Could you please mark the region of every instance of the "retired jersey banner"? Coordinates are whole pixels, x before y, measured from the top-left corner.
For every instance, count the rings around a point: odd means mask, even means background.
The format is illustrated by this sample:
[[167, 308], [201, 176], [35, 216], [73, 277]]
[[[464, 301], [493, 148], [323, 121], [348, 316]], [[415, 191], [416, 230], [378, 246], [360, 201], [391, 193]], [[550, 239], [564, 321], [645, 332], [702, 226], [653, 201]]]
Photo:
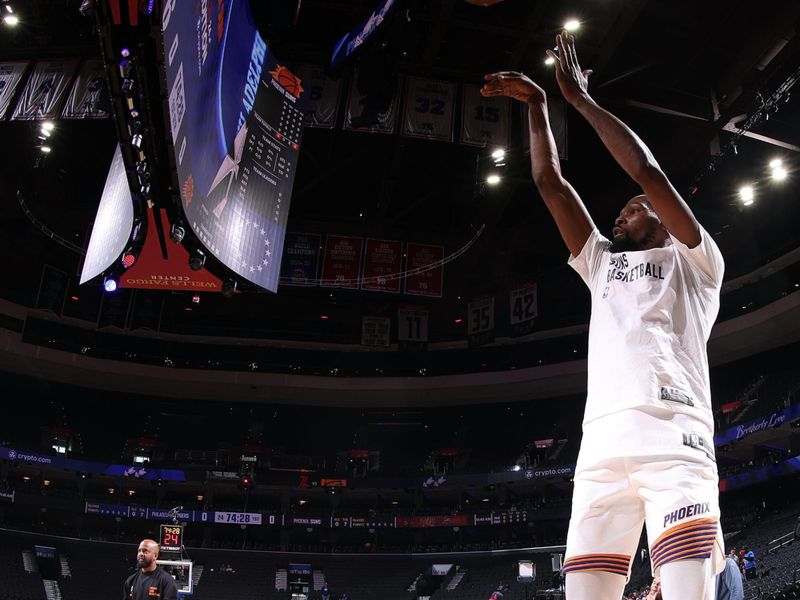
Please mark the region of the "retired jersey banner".
[[469, 303], [468, 308], [468, 340], [470, 347], [476, 347], [494, 341], [494, 331], [495, 327], [494, 318], [494, 296], [487, 296], [476, 299]]
[[322, 278], [321, 287], [340, 287], [358, 289], [360, 266], [361, 262], [363, 239], [359, 237], [328, 236], [326, 240], [323, 262]]
[[390, 343], [391, 319], [382, 317], [370, 317], [364, 316], [362, 319], [362, 338], [361, 345], [368, 346], [389, 347]]
[[199, 2], [164, 2], [161, 24], [166, 55], [166, 80], [170, 125], [184, 214], [195, 235], [216, 258], [244, 279], [273, 292], [277, 291], [288, 214], [309, 92], [301, 78], [292, 73], [271, 51], [257, 30], [248, 2], [225, 0]]
[[[404, 289], [405, 293], [411, 295], [434, 297], [441, 297], [443, 286], [443, 267], [441, 263], [444, 257], [444, 246], [408, 243], [407, 248], [406, 273]], [[439, 264], [432, 268], [425, 268], [437, 263]]]
[[0, 62], [0, 119], [4, 119], [7, 113], [18, 86], [22, 80], [28, 65], [28, 61], [17, 61], [15, 62]]
[[87, 60], [82, 65], [62, 110], [61, 116], [65, 119], [100, 119], [109, 117], [110, 113], [102, 107], [103, 103], [103, 96], [106, 92], [106, 77], [102, 61], [98, 60]]
[[398, 241], [367, 239], [366, 244], [365, 256], [361, 287], [365, 290], [399, 293], [400, 289], [400, 274], [402, 270], [402, 243]]
[[283, 261], [282, 259], [280, 285], [305, 286], [315, 286], [318, 270], [321, 241], [321, 236], [317, 234], [308, 234], [287, 232], [285, 240]]
[[297, 70], [304, 85], [309, 91], [309, 107], [305, 117], [305, 127], [331, 129], [335, 127], [341, 93], [342, 79], [332, 79], [326, 76], [325, 71], [322, 67], [310, 65], [298, 65]]
[[397, 338], [399, 342], [428, 342], [428, 311], [426, 310], [414, 307], [400, 307], [398, 310], [398, 334]]
[[60, 105], [65, 96], [78, 62], [76, 59], [37, 62], [34, 67], [13, 114], [13, 120], [29, 120], [54, 118], [58, 116]]
[[[566, 104], [564, 101], [554, 98], [547, 98], [548, 112], [548, 119], [555, 141], [558, 154], [561, 160], [567, 160], [568, 156], [567, 147], [567, 115]], [[522, 114], [523, 146], [528, 153], [530, 150], [530, 138], [528, 132], [529, 128], [528, 109], [526, 105], [521, 105]]]
[[538, 314], [537, 295], [537, 288], [536, 284], [529, 284], [524, 286], [513, 289], [509, 291], [510, 309], [510, 323], [514, 325], [534, 320]]
[[483, 97], [480, 93], [480, 86], [466, 84], [462, 86], [463, 92], [461, 144], [483, 147], [495, 147], [507, 149], [509, 144], [509, 129], [510, 109], [509, 98], [503, 97]]
[[407, 81], [402, 134], [411, 137], [453, 142], [453, 129], [456, 85], [448, 82], [409, 77]]
[[494, 329], [494, 296], [487, 296], [475, 300], [468, 305], [468, 334], [472, 335], [489, 331]]
[[354, 71], [349, 88], [347, 109], [345, 117], [344, 129], [368, 133], [382, 133], [391, 134], [395, 133], [397, 120], [399, 112], [399, 83], [392, 85], [386, 90], [388, 105], [377, 106], [373, 104], [374, 95], [366, 93], [358, 88], [358, 72]]

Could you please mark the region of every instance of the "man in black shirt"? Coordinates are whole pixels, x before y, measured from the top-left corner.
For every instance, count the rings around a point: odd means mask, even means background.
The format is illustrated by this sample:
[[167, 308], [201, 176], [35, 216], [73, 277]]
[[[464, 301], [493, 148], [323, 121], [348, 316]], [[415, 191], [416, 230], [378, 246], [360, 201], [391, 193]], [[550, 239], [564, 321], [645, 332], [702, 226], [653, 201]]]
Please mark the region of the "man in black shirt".
[[173, 577], [158, 566], [156, 561], [159, 554], [159, 546], [154, 540], [146, 539], [140, 543], [137, 553], [137, 571], [125, 580], [123, 600], [178, 600], [178, 594], [177, 585]]

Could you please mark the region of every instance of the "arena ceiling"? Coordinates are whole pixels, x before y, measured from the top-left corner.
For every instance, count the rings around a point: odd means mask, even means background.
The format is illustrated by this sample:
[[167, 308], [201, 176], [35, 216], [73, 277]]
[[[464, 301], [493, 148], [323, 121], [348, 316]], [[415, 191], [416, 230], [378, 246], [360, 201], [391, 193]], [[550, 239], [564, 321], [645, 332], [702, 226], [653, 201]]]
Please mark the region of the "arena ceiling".
[[[397, 73], [479, 84], [485, 72], [510, 69], [525, 71], [557, 97], [552, 69], [544, 65], [544, 54], [567, 17], [582, 20], [576, 43], [583, 66], [594, 69], [590, 89], [599, 101], [629, 123], [642, 137], [724, 251], [730, 276], [740, 275], [798, 245], [800, 210], [796, 169], [800, 162], [800, 101], [797, 93], [784, 97], [751, 130], [763, 138], [743, 137], [732, 148], [730, 123], [741, 123], [769, 103], [776, 90], [799, 71], [800, 47], [796, 33], [800, 12], [798, 2], [623, 0], [546, 1], [506, 0], [492, 7], [476, 7], [462, 0], [406, 0], [404, 18], [361, 61], [376, 60]], [[488, 152], [460, 145], [342, 131], [306, 130], [290, 213], [289, 229], [444, 243], [452, 251], [468, 240], [482, 223], [486, 231], [468, 254], [445, 268], [445, 298], [431, 303], [432, 319], [451, 324], [471, 296], [505, 290], [512, 284], [556, 273], [554, 286], [566, 279], [565, 296], [584, 293], [563, 266], [567, 253], [530, 179], [528, 158], [518, 144], [510, 149], [503, 183], [492, 189], [476, 184], [477, 168]], [[60, 122], [51, 155], [43, 161], [35, 147], [35, 125], [18, 122], [0, 123], [0, 194], [3, 204], [0, 238], [10, 299], [35, 298], [44, 263], [76, 274], [80, 257], [49, 238], [21, 210], [15, 192], [24, 190], [32, 215], [62, 238], [85, 245], [117, 136], [112, 122]], [[334, 333], [360, 327], [360, 314], [392, 313], [399, 299], [378, 294], [282, 289], [277, 296], [250, 293], [231, 301], [209, 297], [190, 316], [176, 311], [183, 332], [225, 333], [246, 328], [269, 333], [285, 323], [283, 335], [303, 338], [320, 327], [320, 311], [342, 315], [338, 324], [326, 324]], [[286, 62], [326, 63], [336, 40], [366, 16], [375, 0], [303, 0], [294, 27], [281, 18], [280, 1], [254, 2], [255, 17], [273, 52]], [[81, 2], [70, 0], [27, 0], [15, 3], [22, 22], [16, 29], [0, 28], [0, 60], [100, 55], [100, 45], [91, 22], [78, 11]], [[564, 173], [584, 198], [601, 230], [607, 230], [622, 203], [637, 191], [574, 110], [568, 113], [568, 160], [563, 162]], [[100, 293], [76, 290], [86, 308], [73, 308], [75, 316], [92, 319]], [[790, 173], [780, 186], [770, 181], [766, 163], [780, 156]], [[736, 190], [747, 181], [757, 184], [757, 202], [746, 208], [739, 202]], [[452, 336], [449, 325], [438, 333]], [[172, 301], [189, 304], [189, 297]]]

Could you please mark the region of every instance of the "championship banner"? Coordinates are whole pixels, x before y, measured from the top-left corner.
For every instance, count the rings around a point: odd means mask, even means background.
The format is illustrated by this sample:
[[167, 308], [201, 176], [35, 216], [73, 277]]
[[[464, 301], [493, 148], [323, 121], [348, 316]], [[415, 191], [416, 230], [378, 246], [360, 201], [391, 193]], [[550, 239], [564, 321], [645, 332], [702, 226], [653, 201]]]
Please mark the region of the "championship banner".
[[21, 81], [28, 65], [28, 61], [19, 61], [17, 62], [0, 62], [0, 120], [4, 119], [17, 89], [17, 87]]
[[395, 133], [397, 120], [399, 112], [399, 83], [392, 89], [387, 90], [386, 94], [391, 94], [391, 99], [388, 107], [384, 106], [376, 107], [371, 105], [372, 100], [370, 95], [359, 90], [358, 79], [358, 71], [354, 70], [349, 87], [347, 107], [343, 129], [368, 133], [378, 133], [391, 134]]
[[360, 269], [363, 239], [358, 237], [328, 236], [326, 240], [323, 262], [321, 287], [340, 287], [354, 289], [358, 289], [358, 277]]
[[380, 347], [388, 347], [390, 344], [391, 319], [382, 317], [372, 317], [364, 316], [362, 319], [362, 335], [361, 344], [365, 346]]
[[341, 79], [332, 79], [326, 76], [325, 70], [321, 66], [305, 65], [298, 65], [297, 69], [298, 75], [309, 92], [309, 104], [304, 123], [305, 127], [331, 129], [335, 127], [339, 106], [342, 84]]
[[468, 515], [439, 516], [400, 516], [396, 517], [396, 528], [427, 528], [442, 527], [465, 526], [470, 525], [470, 519]]
[[461, 144], [483, 147], [487, 146], [507, 149], [509, 144], [509, 122], [510, 112], [509, 98], [503, 97], [483, 97], [480, 93], [480, 86], [466, 84], [462, 86], [463, 94]]
[[475, 300], [469, 303], [468, 308], [468, 338], [471, 346], [478, 346], [493, 341], [494, 337], [494, 296], [487, 296]]
[[[382, 240], [367, 238], [366, 243], [365, 256], [361, 288], [365, 290], [399, 293], [400, 289], [400, 273], [402, 269], [402, 245], [401, 241]], [[386, 279], [392, 275], [392, 279]]]
[[133, 227], [133, 203], [120, 146], [116, 146], [93, 226], [80, 277], [80, 285], [101, 274], [119, 258], [129, 242]]
[[[441, 297], [443, 288], [443, 267], [440, 262], [444, 259], [444, 246], [408, 243], [407, 247], [406, 274], [404, 282], [404, 294], [433, 297]], [[436, 267], [415, 274], [415, 270], [422, 269], [438, 262]]]
[[452, 142], [453, 138], [456, 86], [448, 82], [409, 77], [406, 84], [406, 93], [404, 109], [402, 134], [409, 137]]
[[512, 336], [526, 335], [532, 331], [535, 319], [538, 315], [537, 292], [537, 288], [536, 284], [529, 284], [509, 290], [509, 305], [510, 322], [512, 329]]
[[301, 286], [307, 287], [314, 286], [317, 277], [321, 242], [321, 236], [316, 234], [293, 233], [288, 232], [285, 239], [283, 259], [281, 265], [280, 285]]
[[[567, 109], [565, 101], [555, 98], [547, 98], [548, 114], [548, 119], [554, 138], [559, 158], [566, 161], [568, 157], [567, 146]], [[530, 138], [528, 133], [529, 127], [528, 109], [525, 104], [520, 107], [521, 113], [521, 120], [523, 127], [523, 147], [526, 152], [530, 153]]]
[[163, 39], [167, 57], [166, 74], [171, 129], [183, 208], [192, 230], [211, 253], [231, 270], [251, 282], [273, 292], [277, 290], [289, 207], [303, 127], [304, 112], [309, 94], [303, 82], [272, 54], [256, 28], [247, 2], [219, 0], [215, 2], [165, 2], [162, 17]]
[[59, 107], [65, 95], [77, 65], [76, 59], [37, 62], [34, 67], [12, 116], [12, 120], [23, 120], [48, 119], [57, 117]]
[[61, 117], [65, 119], [101, 119], [109, 117], [110, 113], [101, 107], [103, 94], [105, 90], [106, 77], [102, 62], [98, 60], [87, 60], [82, 65], [62, 110]]
[[398, 342], [428, 342], [428, 311], [426, 310], [413, 307], [400, 307], [398, 310]]

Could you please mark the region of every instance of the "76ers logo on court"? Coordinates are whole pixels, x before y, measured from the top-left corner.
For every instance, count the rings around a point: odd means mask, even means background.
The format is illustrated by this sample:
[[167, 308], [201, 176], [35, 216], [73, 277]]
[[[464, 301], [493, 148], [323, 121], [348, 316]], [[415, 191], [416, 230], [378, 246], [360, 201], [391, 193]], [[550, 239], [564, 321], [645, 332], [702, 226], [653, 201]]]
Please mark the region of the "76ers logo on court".
[[287, 92], [296, 98], [300, 97], [304, 90], [301, 84], [301, 79], [284, 66], [278, 65], [275, 70], [269, 72], [275, 81]]

